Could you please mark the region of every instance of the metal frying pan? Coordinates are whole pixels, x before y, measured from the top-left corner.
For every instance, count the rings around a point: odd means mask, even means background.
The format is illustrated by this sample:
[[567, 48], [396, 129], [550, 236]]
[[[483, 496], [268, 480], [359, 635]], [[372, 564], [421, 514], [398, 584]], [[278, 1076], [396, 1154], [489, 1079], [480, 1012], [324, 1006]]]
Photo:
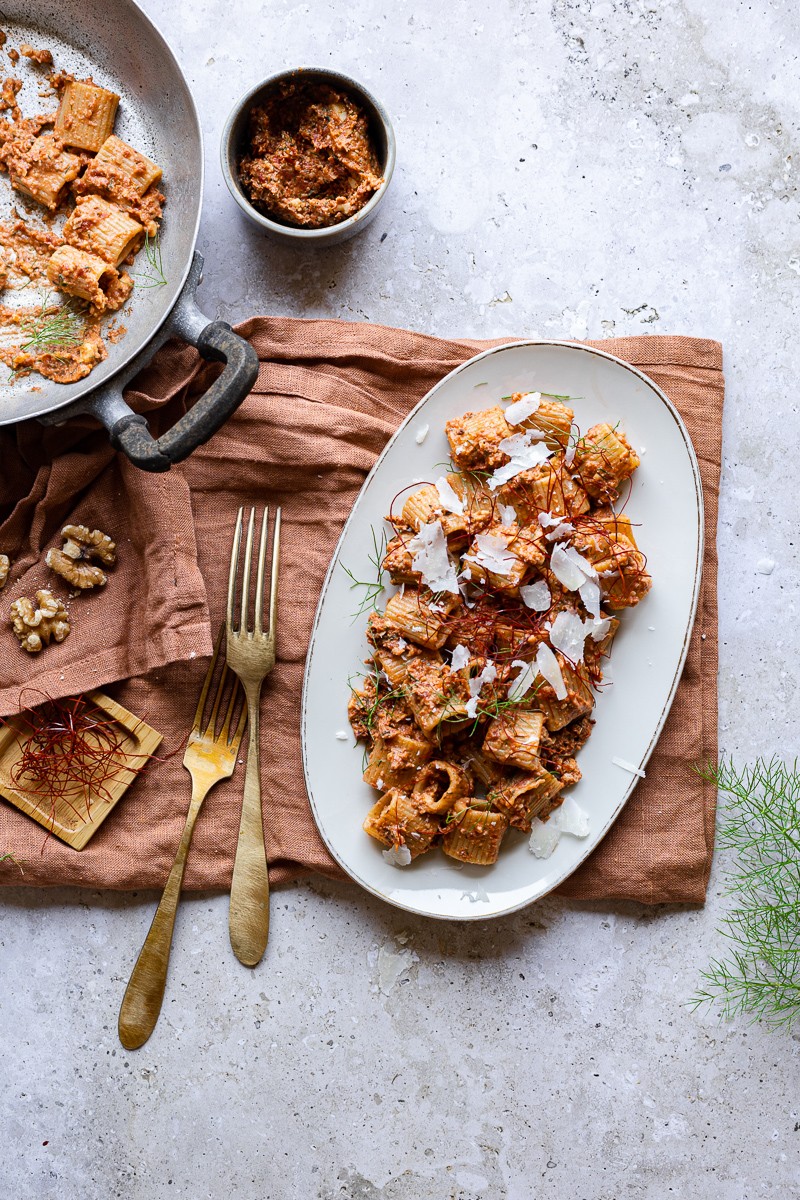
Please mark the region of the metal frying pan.
[[[164, 171], [165, 213], [158, 239], [166, 284], [153, 286], [142, 251], [134, 269], [146, 273], [122, 317], [127, 333], [117, 344], [107, 344], [108, 358], [83, 380], [63, 385], [32, 375], [11, 383], [0, 379], [0, 426], [31, 418], [53, 425], [81, 412], [94, 415], [108, 428], [112, 443], [142, 469], [161, 472], [184, 458], [213, 434], [247, 395], [257, 376], [258, 360], [253, 348], [221, 322], [209, 322], [194, 303], [194, 291], [201, 277], [202, 259], [194, 250], [199, 224], [203, 184], [202, 136], [195, 106], [179, 65], [158, 30], [132, 0], [4, 0], [0, 23], [11, 47], [26, 42], [52, 51], [56, 68], [86, 77], [121, 94], [115, 132], [160, 164]], [[157, 441], [149, 434], [144, 418], [134, 414], [121, 397], [124, 386], [147, 363], [158, 346], [176, 332], [197, 347], [205, 358], [227, 362], [216, 382], [177, 423]], [[24, 115], [54, 109], [55, 98], [41, 99], [44, 71], [23, 59], [15, 69], [0, 49], [0, 76], [15, 75], [25, 81], [18, 100]], [[10, 212], [15, 197], [4, 175], [0, 179], [0, 212]]]

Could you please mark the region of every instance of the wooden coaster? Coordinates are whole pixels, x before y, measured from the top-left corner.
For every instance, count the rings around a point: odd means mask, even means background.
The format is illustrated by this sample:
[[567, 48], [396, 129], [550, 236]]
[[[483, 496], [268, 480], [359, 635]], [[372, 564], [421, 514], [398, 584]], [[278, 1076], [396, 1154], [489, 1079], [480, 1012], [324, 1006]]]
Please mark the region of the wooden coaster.
[[40, 824], [57, 837], [77, 850], [83, 849], [130, 785], [136, 778], [162, 740], [160, 733], [100, 691], [90, 691], [84, 694], [89, 702], [107, 714], [119, 727], [121, 742], [120, 753], [132, 763], [130, 771], [124, 768], [104, 788], [106, 795], [89, 798], [78, 784], [73, 794], [52, 801], [23, 791], [12, 781], [12, 772], [22, 756], [25, 736], [29, 733], [25, 718], [12, 716], [0, 730], [0, 795]]

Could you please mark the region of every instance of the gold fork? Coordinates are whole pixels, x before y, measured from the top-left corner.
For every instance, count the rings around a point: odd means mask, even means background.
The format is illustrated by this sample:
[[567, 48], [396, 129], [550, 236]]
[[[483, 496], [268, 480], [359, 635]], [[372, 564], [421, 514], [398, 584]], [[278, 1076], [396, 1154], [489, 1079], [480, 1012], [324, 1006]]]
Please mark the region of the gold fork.
[[[226, 620], [227, 640], [227, 663], [238, 677], [245, 691], [249, 724], [248, 751], [241, 819], [231, 887], [229, 918], [229, 935], [234, 954], [244, 965], [255, 966], [263, 956], [267, 944], [269, 927], [269, 885], [262, 810], [259, 756], [260, 744], [260, 697], [263, 681], [275, 665], [278, 573], [281, 509], [277, 509], [274, 525], [268, 624], [266, 632], [263, 626], [264, 583], [269, 525], [269, 509], [265, 507], [260, 534], [252, 624], [250, 629], [250, 581], [254, 543], [255, 509], [251, 509], [248, 521], [241, 589], [237, 588], [244, 510], [239, 509], [232, 548]], [[238, 623], [235, 614], [237, 590], [240, 596]]]
[[203, 724], [203, 714], [219, 655], [223, 632], [221, 628], [201, 691], [183, 762], [192, 779], [192, 793], [188, 814], [176, 857], [152, 923], [130, 978], [121, 1006], [118, 1025], [120, 1041], [127, 1050], [136, 1049], [145, 1043], [155, 1028], [163, 1000], [175, 919], [187, 857], [195, 824], [205, 798], [215, 784], [233, 774], [247, 719], [247, 710], [244, 704], [236, 725], [232, 728], [232, 717], [239, 686], [235, 682], [219, 732], [216, 727], [228, 670], [227, 664], [223, 668], [208, 720]]

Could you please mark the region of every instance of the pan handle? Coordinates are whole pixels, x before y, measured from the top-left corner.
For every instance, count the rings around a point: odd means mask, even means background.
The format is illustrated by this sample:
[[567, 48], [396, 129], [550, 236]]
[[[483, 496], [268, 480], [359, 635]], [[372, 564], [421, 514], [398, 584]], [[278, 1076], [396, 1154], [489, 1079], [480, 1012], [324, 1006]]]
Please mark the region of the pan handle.
[[[199, 446], [205, 443], [233, 413], [249, 393], [258, 375], [259, 359], [252, 346], [222, 321], [209, 321], [195, 303], [194, 292], [202, 274], [203, 258], [196, 252], [189, 276], [161, 335], [121, 378], [91, 394], [83, 403], [82, 410], [92, 412], [109, 430], [111, 443], [141, 469], [153, 472], [163, 472], [186, 458]], [[205, 360], [226, 362], [223, 371], [210, 387], [177, 422], [157, 440], [150, 434], [145, 417], [132, 411], [123, 398], [122, 389], [150, 359], [155, 349], [173, 334], [177, 334], [195, 346]]]

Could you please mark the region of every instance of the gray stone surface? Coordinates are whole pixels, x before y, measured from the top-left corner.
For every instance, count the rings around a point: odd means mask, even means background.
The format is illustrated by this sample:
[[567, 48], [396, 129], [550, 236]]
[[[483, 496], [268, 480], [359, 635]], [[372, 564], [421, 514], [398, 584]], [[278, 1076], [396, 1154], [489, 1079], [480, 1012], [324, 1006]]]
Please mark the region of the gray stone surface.
[[[796, 147], [800, 101], [795, 79], [800, 33], [792, 0], [619, 0], [390, 5], [202, 0], [177, 6], [146, 0], [191, 80], [204, 123], [208, 171], [200, 247], [206, 256], [205, 310], [233, 321], [261, 312], [367, 319], [444, 334], [569, 336], [681, 332], [718, 337], [725, 344], [728, 390], [721, 526], [721, 742], [734, 754], [796, 753], [797, 476], [796, 317], [800, 266]], [[5, 1150], [0, 1196], [15, 1200], [216, 1200], [228, 1196], [277, 1200], [639, 1200], [746, 1200], [800, 1197], [798, 1039], [688, 1011], [685, 1005], [709, 956], [720, 951], [721, 861], [704, 912], [547, 902], [498, 922], [459, 928], [409, 918], [350, 887], [315, 881], [276, 894], [269, 957], [255, 972], [237, 967], [227, 947], [225, 898], [195, 898], [182, 905], [163, 1015], [152, 1040], [139, 1053], [124, 1053], [115, 1036], [119, 1000], [153, 912], [155, 897], [15, 889], [2, 895], [2, 1077], [0, 1123]], [[399, 167], [384, 209], [361, 238], [318, 255], [275, 248], [245, 223], [225, 192], [217, 163], [217, 138], [228, 107], [251, 83], [285, 65], [331, 64], [357, 75], [383, 99], [396, 122]], [[756, 570], [761, 558], [775, 560], [771, 575]]]

